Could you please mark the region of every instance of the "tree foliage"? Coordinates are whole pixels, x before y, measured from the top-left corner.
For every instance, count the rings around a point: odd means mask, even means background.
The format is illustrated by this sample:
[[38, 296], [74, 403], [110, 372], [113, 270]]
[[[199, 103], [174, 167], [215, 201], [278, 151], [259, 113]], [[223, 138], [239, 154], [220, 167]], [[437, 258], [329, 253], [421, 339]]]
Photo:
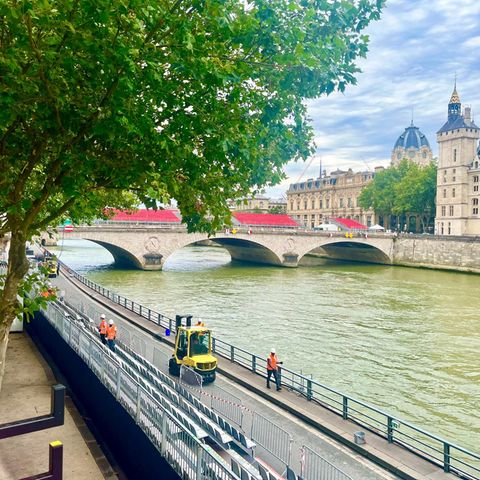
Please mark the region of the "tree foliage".
[[434, 215], [435, 208], [437, 168], [433, 161], [425, 168], [404, 158], [397, 166], [392, 166], [382, 171], [377, 172], [373, 180], [360, 194], [359, 201], [362, 208], [373, 208], [376, 213], [383, 216], [388, 215], [398, 216], [412, 214], [420, 218], [424, 232]]
[[3, 0], [0, 5], [0, 208], [0, 233], [11, 232], [11, 248], [7, 275], [0, 299], [0, 345], [5, 339], [16, 308], [15, 293], [27, 269], [24, 241], [65, 215], [78, 222], [101, 216], [107, 207], [128, 207], [142, 202], [150, 207], [174, 197], [190, 230], [216, 231], [229, 215], [227, 202], [281, 181], [283, 164], [291, 160], [304, 159], [312, 152], [312, 132], [303, 100], [340, 90], [355, 82], [355, 59], [366, 54], [368, 38], [362, 32], [369, 22], [379, 18], [383, 0], [256, 0], [248, 3], [231, 0]]

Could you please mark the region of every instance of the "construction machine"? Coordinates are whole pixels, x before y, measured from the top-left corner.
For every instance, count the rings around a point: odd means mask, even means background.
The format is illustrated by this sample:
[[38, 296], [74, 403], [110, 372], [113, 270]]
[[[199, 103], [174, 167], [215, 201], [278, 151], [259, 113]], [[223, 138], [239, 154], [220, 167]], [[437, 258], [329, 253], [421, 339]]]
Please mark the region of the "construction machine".
[[[169, 373], [176, 376], [180, 376], [180, 369], [182, 365], [190, 367], [197, 373], [201, 375], [204, 383], [213, 382], [216, 376], [217, 362], [217, 358], [212, 355], [212, 341], [211, 330], [204, 326], [192, 326], [192, 315], [176, 315], [176, 329], [175, 348], [172, 357], [169, 361]], [[185, 324], [182, 323], [185, 319]]]

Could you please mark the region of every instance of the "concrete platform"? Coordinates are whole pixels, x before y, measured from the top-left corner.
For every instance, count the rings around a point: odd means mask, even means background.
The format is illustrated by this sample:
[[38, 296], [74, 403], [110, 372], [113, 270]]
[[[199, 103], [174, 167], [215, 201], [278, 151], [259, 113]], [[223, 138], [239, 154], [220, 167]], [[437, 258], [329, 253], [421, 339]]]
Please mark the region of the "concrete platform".
[[[67, 393], [64, 425], [7, 439], [0, 440], [0, 480], [13, 480], [39, 474], [48, 471], [49, 443], [56, 440], [62, 441], [64, 448], [63, 464], [65, 480], [90, 480], [117, 479], [116, 475]], [[0, 423], [5, 423], [50, 413], [51, 386], [58, 383], [48, 365], [26, 333], [12, 333], [10, 337], [7, 353], [7, 359], [5, 375], [0, 393]]]

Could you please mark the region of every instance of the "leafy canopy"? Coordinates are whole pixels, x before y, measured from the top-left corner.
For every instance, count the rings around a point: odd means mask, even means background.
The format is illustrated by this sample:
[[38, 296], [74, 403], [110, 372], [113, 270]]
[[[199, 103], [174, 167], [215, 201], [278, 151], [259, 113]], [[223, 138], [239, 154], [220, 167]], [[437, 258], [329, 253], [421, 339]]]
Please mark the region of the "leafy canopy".
[[341, 89], [355, 82], [355, 59], [366, 54], [368, 37], [361, 32], [371, 21], [378, 18], [384, 0], [258, 0], [245, 4], [236, 0], [2, 0], [0, 7], [0, 211], [6, 215], [0, 224], [0, 232], [19, 232], [28, 237], [66, 214], [76, 222], [102, 215], [106, 206], [123, 208], [143, 202], [150, 207], [174, 197], [190, 229], [214, 231], [228, 215], [227, 199], [236, 198], [283, 179], [282, 167], [287, 161], [306, 158], [311, 152], [312, 132], [303, 100]]
[[361, 193], [359, 199], [360, 204], [364, 209], [372, 208], [380, 215], [392, 215], [415, 214], [421, 217], [424, 226], [434, 214], [435, 210], [437, 166], [432, 162], [425, 168], [404, 158], [397, 166], [392, 166], [382, 171], [377, 172], [373, 180]]

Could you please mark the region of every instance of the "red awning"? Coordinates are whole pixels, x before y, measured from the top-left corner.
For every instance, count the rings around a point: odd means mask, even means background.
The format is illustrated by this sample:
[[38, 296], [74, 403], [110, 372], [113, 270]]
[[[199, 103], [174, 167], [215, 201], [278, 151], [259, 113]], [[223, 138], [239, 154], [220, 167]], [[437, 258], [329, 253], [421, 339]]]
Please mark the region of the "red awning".
[[285, 214], [249, 213], [245, 212], [233, 212], [233, 216], [240, 224], [245, 225], [271, 226], [284, 227], [299, 227], [296, 221], [289, 216]]
[[342, 227], [349, 229], [359, 229], [363, 230], [368, 228], [366, 226], [354, 220], [345, 218], [332, 218], [331, 221], [338, 224]]
[[115, 209], [115, 215], [109, 220], [113, 221], [134, 222], [147, 222], [170, 223], [180, 223], [180, 218], [176, 216], [175, 212], [171, 210], [150, 210], [143, 209], [133, 212], [119, 211]]

